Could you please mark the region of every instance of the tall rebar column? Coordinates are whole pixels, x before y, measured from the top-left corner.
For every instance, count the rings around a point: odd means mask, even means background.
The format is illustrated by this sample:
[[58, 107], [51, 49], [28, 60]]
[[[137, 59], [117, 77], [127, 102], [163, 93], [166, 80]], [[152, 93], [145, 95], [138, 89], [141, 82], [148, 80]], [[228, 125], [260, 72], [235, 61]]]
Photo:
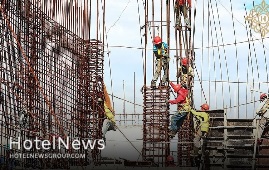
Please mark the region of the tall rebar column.
[[[147, 81], [146, 78], [147, 70], [146, 66], [147, 60], [147, 56], [148, 30], [152, 31], [154, 35], [152, 36], [158, 36], [162, 37], [162, 42], [167, 42], [169, 48], [170, 38], [170, 5], [170, 0], [164, 2], [163, 0], [157, 1], [151, 0], [153, 1], [147, 0], [145, 3], [145, 45], [144, 82], [144, 86], [143, 95], [144, 99], [143, 118], [143, 146], [142, 155], [144, 160], [153, 161], [156, 166], [162, 166], [164, 168], [167, 156], [170, 155], [170, 140], [168, 135], [169, 117], [169, 106], [167, 102], [170, 97], [170, 90], [168, 82], [163, 82], [166, 84], [163, 86], [158, 86], [155, 88], [153, 88], [146, 86]], [[155, 21], [155, 10], [157, 10], [160, 17], [160, 21]], [[154, 72], [155, 63], [155, 59], [152, 59], [153, 70], [150, 70], [151, 75], [153, 76]], [[163, 6], [165, 6], [166, 11], [166, 15], [163, 15]], [[167, 79], [169, 79], [169, 65], [166, 72], [168, 72]], [[151, 13], [151, 21], [149, 21], [149, 10]], [[150, 39], [150, 48], [153, 45]], [[158, 29], [158, 33], [156, 33], [156, 29]], [[151, 9], [149, 4], [152, 4]], [[154, 5], [158, 3], [160, 5]], [[164, 26], [167, 29], [163, 29]], [[159, 31], [159, 26], [160, 28], [160, 34]], [[152, 53], [150, 56], [152, 56], [153, 52]], [[169, 49], [168, 50], [169, 55]], [[152, 57], [155, 58], [155, 56]]]
[[[25, 0], [13, 0], [7, 1], [1, 0], [0, 19], [1, 38], [0, 47], [1, 49], [0, 56], [0, 149], [1, 161], [4, 167], [17, 166], [23, 168], [68, 168], [71, 166], [81, 166], [89, 163], [88, 158], [91, 158], [94, 163], [98, 164], [100, 153], [98, 146], [91, 150], [74, 150], [70, 147], [71, 143], [68, 143], [69, 149], [59, 145], [60, 149], [39, 150], [35, 149], [28, 150], [20, 149], [15, 145], [10, 150], [10, 137], [15, 141], [20, 137], [20, 143], [26, 140], [34, 141], [37, 138], [41, 140], [51, 140], [61, 138], [66, 141], [68, 136], [71, 142], [78, 138], [85, 141], [89, 139], [95, 140], [101, 138], [101, 129], [103, 118], [103, 105], [97, 102], [97, 94], [102, 93], [102, 89], [97, 89], [98, 84], [95, 78], [99, 76], [103, 77], [103, 44], [98, 40], [83, 40], [69, 30], [53, 20], [45, 13], [41, 9], [40, 2]], [[29, 159], [17, 158], [19, 159], [10, 158], [11, 153], [75, 153], [86, 154], [84, 158], [72, 159], [65, 158], [41, 159], [33, 158]]]
[[[187, 71], [187, 75], [182, 73], [181, 74], [181, 75], [176, 82], [187, 85], [189, 93], [188, 98], [190, 106], [193, 106], [193, 77], [188, 75], [190, 71], [189, 68], [193, 68], [194, 56], [193, 58], [194, 53], [192, 48], [191, 35], [191, 30], [186, 27], [188, 26], [182, 26], [183, 21], [181, 21], [181, 28], [180, 30], [176, 30], [176, 41], [180, 41], [175, 44], [180, 44], [179, 48], [180, 54], [177, 58], [177, 68], [182, 67], [181, 59], [183, 58], [187, 58], [188, 60]], [[191, 152], [193, 149], [193, 144], [192, 142], [194, 138], [194, 136], [195, 130], [194, 132], [193, 116], [192, 114], [188, 114], [181, 127], [180, 128], [178, 135], [178, 143], [177, 150], [178, 150], [177, 154], [178, 162], [179, 166], [192, 166], [193, 162], [192, 159]], [[191, 10], [188, 11], [188, 16], [191, 23]], [[181, 107], [181, 106], [177, 107], [180, 111]]]

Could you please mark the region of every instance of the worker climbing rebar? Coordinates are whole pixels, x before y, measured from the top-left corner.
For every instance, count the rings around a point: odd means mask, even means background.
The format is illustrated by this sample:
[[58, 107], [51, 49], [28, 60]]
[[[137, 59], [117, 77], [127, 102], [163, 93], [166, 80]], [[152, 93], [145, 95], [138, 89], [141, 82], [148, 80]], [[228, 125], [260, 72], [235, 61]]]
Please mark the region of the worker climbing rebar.
[[168, 47], [167, 43], [161, 41], [163, 40], [158, 36], [157, 35], [154, 39], [153, 43], [154, 43], [153, 47], [153, 51], [156, 58], [155, 62], [156, 64], [156, 69], [155, 73], [151, 82], [151, 87], [155, 88], [156, 87], [156, 83], [158, 78], [161, 74], [161, 69], [163, 68], [164, 73], [161, 81], [160, 86], [164, 86], [167, 81], [168, 83], [168, 68], [170, 59], [168, 53]]
[[[172, 138], [174, 137], [180, 128], [184, 121], [186, 117], [188, 112], [185, 111], [183, 107], [180, 107], [177, 114], [173, 115], [171, 119], [171, 124], [170, 131], [168, 135]], [[170, 83], [171, 87], [175, 90], [173, 91], [178, 94], [177, 98], [174, 100], [168, 100], [168, 103], [173, 104], [188, 104], [188, 97], [187, 99], [188, 92], [187, 88], [185, 84], [173, 84], [171, 81]]]
[[181, 15], [183, 15], [185, 23], [187, 28], [189, 29], [191, 28], [190, 21], [188, 15], [188, 11], [191, 7], [191, 0], [187, 0], [187, 2], [186, 4], [186, 0], [176, 0], [175, 3], [174, 7], [174, 11], [176, 14], [176, 29], [181, 30], [182, 23], [181, 22]]
[[103, 102], [104, 104], [104, 109], [105, 119], [103, 123], [102, 132], [102, 137], [105, 143], [106, 143], [106, 138], [105, 136], [107, 132], [111, 130], [116, 131], [116, 127], [114, 111], [112, 108], [111, 102], [105, 85], [102, 78], [99, 76], [97, 79], [98, 82], [100, 87], [99, 88], [100, 94], [102, 93], [101, 90], [101, 88], [103, 88], [104, 100], [104, 102], [102, 98], [101, 99], [102, 95], [99, 95], [98, 102], [101, 103]]
[[200, 106], [201, 107], [201, 111], [198, 112], [193, 109], [188, 105], [184, 105], [183, 107], [186, 111], [190, 112], [198, 119], [199, 123], [199, 125], [196, 130], [196, 134], [194, 140], [194, 147], [195, 145], [194, 152], [196, 153], [193, 153], [198, 155], [198, 151], [202, 149], [202, 146], [207, 142], [205, 141], [209, 130], [210, 122], [209, 114], [206, 112], [205, 111], [209, 110], [209, 105], [205, 103]]
[[178, 74], [177, 77], [180, 78], [181, 84], [189, 84], [189, 83], [192, 79], [194, 75], [193, 70], [193, 69], [189, 63], [188, 58], [182, 58], [181, 61], [181, 65], [178, 70]]
[[269, 104], [268, 95], [264, 93], [260, 95], [260, 104], [256, 112], [257, 115], [260, 116], [261, 119], [260, 120], [257, 131], [258, 131], [257, 138], [259, 142], [257, 143], [262, 144], [262, 136], [269, 130], [268, 125], [269, 127], [269, 114], [268, 110], [269, 108]]

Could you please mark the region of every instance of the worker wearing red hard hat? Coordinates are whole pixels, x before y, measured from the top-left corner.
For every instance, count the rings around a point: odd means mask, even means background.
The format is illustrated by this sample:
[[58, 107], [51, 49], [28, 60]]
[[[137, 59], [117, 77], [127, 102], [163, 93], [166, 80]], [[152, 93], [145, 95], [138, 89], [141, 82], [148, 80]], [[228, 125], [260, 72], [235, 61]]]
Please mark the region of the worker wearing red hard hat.
[[190, 64], [189, 65], [189, 60], [186, 56], [185, 58], [182, 58], [181, 61], [181, 65], [179, 66], [178, 73], [177, 77], [180, 78], [182, 84], [189, 84], [189, 83], [194, 75], [193, 70]]
[[[188, 103], [188, 98], [187, 100], [188, 92], [187, 88], [185, 84], [175, 84], [171, 82], [170, 83], [170, 84], [173, 89], [176, 94], [177, 92], [177, 98], [173, 100], [169, 100], [168, 103], [173, 104], [184, 104]], [[171, 117], [171, 123], [169, 135], [172, 139], [174, 137], [180, 128], [183, 123], [185, 118], [187, 114], [188, 113], [184, 110], [179, 110], [178, 113], [177, 113]]]
[[169, 62], [168, 49], [168, 45], [164, 42], [162, 42], [162, 40], [159, 36], [155, 36], [153, 42], [153, 52], [155, 56], [156, 68], [156, 69], [155, 73], [151, 82], [151, 87], [156, 87], [156, 84], [157, 80], [161, 74], [161, 70], [162, 68], [164, 72], [161, 83], [161, 86], [164, 86], [167, 81], [168, 83], [168, 68]]
[[190, 25], [190, 21], [188, 17], [188, 9], [192, 8], [191, 7], [191, 0], [176, 0], [175, 3], [174, 10], [176, 14], [176, 28], [179, 29], [180, 29], [181, 24], [180, 17], [181, 19], [180, 14], [182, 14], [183, 15], [185, 23], [187, 28], [189, 29], [191, 28]]
[[206, 111], [210, 110], [209, 109], [209, 105], [206, 103], [205, 103], [200, 106], [201, 110], [200, 111], [196, 111], [193, 109], [188, 105], [184, 105], [183, 108], [187, 111], [191, 112], [198, 120], [199, 121], [199, 125], [196, 129], [196, 135], [194, 139], [194, 145], [196, 148], [200, 148], [202, 144], [201, 145], [201, 140], [202, 136], [204, 139], [207, 135], [209, 130], [210, 123], [210, 119], [209, 115]]
[[260, 120], [258, 122], [258, 127], [257, 131], [258, 135], [258, 144], [262, 144], [262, 136], [268, 132], [269, 128], [269, 114], [268, 110], [269, 108], [269, 104], [268, 95], [266, 93], [262, 93], [260, 96], [260, 104], [256, 112], [257, 115], [260, 116]]

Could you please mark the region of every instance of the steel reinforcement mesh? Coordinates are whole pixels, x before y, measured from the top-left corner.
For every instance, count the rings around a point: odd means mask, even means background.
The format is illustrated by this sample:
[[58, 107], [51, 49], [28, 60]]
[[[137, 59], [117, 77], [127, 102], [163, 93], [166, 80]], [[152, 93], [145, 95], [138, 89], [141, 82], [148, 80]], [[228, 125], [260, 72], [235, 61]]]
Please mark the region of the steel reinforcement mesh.
[[[103, 78], [103, 44], [97, 40], [83, 40], [78, 37], [54, 21], [46, 15], [35, 5], [26, 0], [11, 0], [7, 1], [1, 0], [0, 25], [0, 129], [0, 161], [1, 167], [12, 167], [16, 166], [25, 168], [29, 167], [38, 168], [65, 168], [93, 163], [98, 164], [100, 157], [100, 151], [96, 141], [96, 146], [92, 149], [87, 149], [81, 148], [76, 150], [71, 147], [71, 142], [75, 139], [87, 142], [88, 138], [93, 141], [101, 138], [101, 127], [103, 119], [103, 103], [97, 102], [98, 97], [103, 97], [103, 89], [98, 86], [98, 78]], [[28, 150], [23, 147], [23, 142], [29, 140], [34, 144], [36, 139], [43, 140], [56, 141], [61, 138], [66, 142], [69, 137], [68, 150], [64, 145], [59, 145], [60, 149], [52, 149], [45, 150], [38, 144], [38, 149], [35, 146]], [[80, 158], [52, 158], [12, 158], [9, 156], [16, 153], [18, 154], [27, 153], [66, 153], [73, 154], [77, 153], [82, 154]], [[12, 149], [10, 149], [10, 141], [11, 137], [13, 142], [19, 140], [21, 148], [19, 150], [18, 145], [12, 144]]]
[[145, 88], [144, 93], [144, 99], [143, 122], [143, 146], [142, 155], [144, 160], [151, 161], [157, 166], [165, 166], [166, 159], [170, 152], [170, 146], [168, 133], [169, 119], [169, 108], [165, 100], [169, 98], [169, 87], [165, 86], [165, 87], [153, 90], [149, 88]]

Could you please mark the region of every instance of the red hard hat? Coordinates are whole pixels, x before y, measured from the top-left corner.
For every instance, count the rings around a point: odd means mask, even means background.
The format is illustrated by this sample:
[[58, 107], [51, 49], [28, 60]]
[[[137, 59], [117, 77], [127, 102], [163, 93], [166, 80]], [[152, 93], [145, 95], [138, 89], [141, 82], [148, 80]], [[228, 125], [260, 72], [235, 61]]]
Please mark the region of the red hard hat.
[[157, 37], [154, 37], [154, 44], [156, 45], [161, 43], [162, 41], [160, 37], [159, 36], [155, 36]]
[[260, 95], [260, 100], [265, 100], [263, 99], [267, 98], [267, 95], [264, 93]]
[[201, 104], [203, 105], [199, 106], [205, 110], [209, 110], [209, 105], [205, 103], [206, 104]]
[[183, 58], [181, 61], [181, 62], [183, 66], [187, 66], [188, 62], [188, 59], [187, 58]]
[[175, 92], [177, 92], [181, 89], [181, 85], [180, 84], [176, 84], [176, 86], [175, 84], [173, 88]]
[[174, 159], [170, 154], [167, 158], [167, 162], [171, 162], [175, 160]]

